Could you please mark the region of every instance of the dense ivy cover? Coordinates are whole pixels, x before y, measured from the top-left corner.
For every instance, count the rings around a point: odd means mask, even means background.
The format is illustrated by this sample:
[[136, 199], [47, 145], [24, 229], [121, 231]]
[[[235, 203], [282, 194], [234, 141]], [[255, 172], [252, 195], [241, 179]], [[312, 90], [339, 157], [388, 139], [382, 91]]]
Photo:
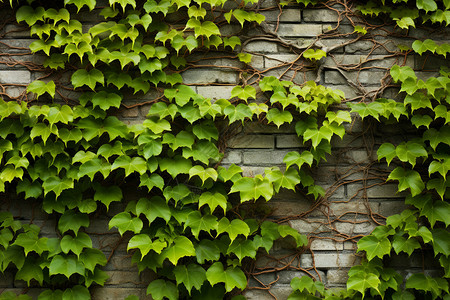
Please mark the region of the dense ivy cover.
[[[281, 188], [302, 190], [316, 199], [324, 195], [324, 189], [314, 183], [309, 170], [313, 164], [319, 164], [331, 150], [331, 137], [345, 135], [344, 123], [351, 123], [350, 109], [362, 117], [392, 123], [406, 119], [423, 134], [415, 139], [397, 144], [384, 143], [378, 150], [378, 158], [388, 164], [402, 162], [390, 174], [388, 180], [398, 181], [398, 190], [411, 192], [405, 200], [415, 208], [388, 218], [385, 224], [358, 242], [358, 251], [366, 251], [366, 261], [350, 270], [347, 291], [326, 290], [322, 283], [305, 276], [292, 281], [293, 292], [288, 299], [357, 299], [364, 297], [403, 299], [426, 297], [448, 299], [450, 206], [447, 201], [447, 173], [450, 168], [448, 114], [450, 73], [443, 69], [440, 76], [421, 81], [410, 67], [394, 66], [390, 75], [400, 86], [404, 102], [385, 99], [336, 107], [344, 98], [344, 94], [310, 82], [300, 86], [272, 77], [264, 77], [258, 83], [259, 88], [271, 101], [260, 103], [255, 86], [235, 86], [231, 99], [222, 99], [213, 103], [183, 84], [178, 69], [186, 64], [186, 56], [193, 52], [210, 48], [234, 50], [241, 42], [238, 36], [222, 36], [217, 22], [261, 23], [265, 17], [246, 8], [254, 1], [243, 1], [217, 18], [215, 8], [224, 7], [225, 1], [112, 0], [100, 11], [105, 20], [85, 30], [77, 19], [78, 14], [91, 12], [97, 5], [96, 0], [64, 0], [64, 7], [51, 7], [50, 3], [30, 0], [24, 4], [11, 0], [9, 4], [16, 9], [17, 22], [28, 24], [32, 36], [38, 39], [29, 46], [32, 51], [47, 54], [44, 66], [56, 70], [71, 70], [71, 84], [80, 95], [77, 103], [32, 105], [33, 103], [10, 101], [0, 103], [0, 149], [2, 156], [0, 187], [2, 191], [41, 200], [43, 211], [58, 217], [57, 229], [61, 237], [50, 238], [41, 236], [39, 227], [16, 220], [7, 211], [0, 214], [0, 269], [14, 271], [15, 279], [48, 288], [40, 294], [39, 299], [90, 299], [89, 286], [104, 284], [108, 277], [101, 267], [108, 262], [103, 252], [92, 247], [91, 237], [85, 232], [95, 212], [123, 199], [122, 189], [139, 189], [148, 195], [130, 203], [109, 221], [109, 227], [117, 229], [121, 235], [132, 232], [127, 247], [140, 271], [151, 268], [159, 277], [148, 284], [147, 292], [155, 299], [243, 297], [239, 294], [248, 284], [242, 261], [255, 258], [258, 251], [269, 251], [277, 239], [290, 239], [295, 248], [308, 245], [308, 238], [288, 226], [261, 220], [248, 209], [258, 199], [270, 200]], [[218, 146], [222, 127], [249, 120], [265, 120], [274, 126], [293, 123], [299, 137], [309, 150], [288, 153], [284, 159], [286, 169], [266, 168], [264, 176], [244, 177], [240, 166], [218, 167], [222, 154]], [[367, 2], [358, 8], [365, 15], [387, 15], [402, 28], [408, 28], [418, 22], [447, 23], [449, 1], [418, 0], [412, 1]], [[393, 253], [410, 253], [423, 248], [431, 248], [444, 271], [442, 278], [419, 273], [404, 280], [395, 270], [383, 266], [383, 258]], [[142, 124], [127, 126], [113, 114], [128, 94], [142, 94], [158, 89], [162, 96], [152, 104], [147, 118]], [[39, 99], [54, 98], [59, 87], [53, 80], [36, 80], [27, 87]], [[411, 50], [421, 55], [427, 51], [446, 56], [448, 45], [427, 40], [415, 42]], [[303, 53], [306, 59], [318, 60], [328, 53], [320, 49], [309, 49]], [[167, 21], [178, 10], [185, 15], [184, 23], [174, 25]], [[234, 53], [241, 61], [249, 62], [249, 54]], [[16, 294], [2, 293], [0, 299], [16, 299]], [[364, 35], [367, 30], [357, 25], [356, 32]], [[304, 6], [314, 2], [299, 0]], [[428, 165], [428, 173], [421, 172]]]

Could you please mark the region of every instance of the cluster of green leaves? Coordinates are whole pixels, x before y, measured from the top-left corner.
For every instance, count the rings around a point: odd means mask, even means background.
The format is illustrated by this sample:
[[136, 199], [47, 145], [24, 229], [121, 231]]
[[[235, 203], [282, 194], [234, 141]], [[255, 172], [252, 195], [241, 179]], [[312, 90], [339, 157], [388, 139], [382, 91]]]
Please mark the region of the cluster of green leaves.
[[397, 26], [403, 29], [408, 29], [411, 25], [413, 28], [417, 24], [428, 22], [432, 24], [437, 24], [447, 26], [450, 22], [450, 1], [444, 0], [443, 1], [437, 0], [372, 0], [359, 5], [357, 8], [363, 15], [371, 16], [386, 15], [392, 20], [396, 22]]
[[[347, 285], [348, 291], [356, 291], [364, 295], [369, 291], [372, 296], [384, 296], [388, 294], [394, 299], [414, 299], [415, 296], [428, 295], [434, 299], [448, 297], [449, 289], [448, 281], [450, 268], [449, 260], [450, 250], [450, 233], [448, 229], [450, 222], [450, 206], [448, 202], [447, 179], [450, 143], [450, 129], [447, 118], [450, 92], [450, 81], [449, 74], [444, 67], [438, 77], [430, 77], [425, 81], [418, 79], [414, 71], [409, 67], [394, 66], [390, 72], [394, 82], [400, 83], [400, 92], [405, 95], [403, 103], [390, 99], [380, 99], [368, 104], [351, 104], [352, 111], [357, 113], [363, 118], [371, 117], [386, 122], [406, 121], [421, 134], [413, 139], [396, 144], [382, 143], [377, 152], [379, 160], [385, 159], [388, 165], [393, 164], [397, 165], [388, 176], [388, 180], [398, 181], [398, 192], [405, 191], [410, 193], [405, 202], [412, 207], [399, 214], [388, 217], [385, 225], [377, 227], [370, 235], [360, 239], [358, 243], [358, 251], [365, 251], [367, 260], [362, 266], [353, 267], [350, 271]], [[431, 248], [437, 261], [441, 265], [444, 278], [418, 273], [407, 278], [404, 291], [402, 291], [403, 277], [392, 269], [383, 267], [382, 259], [394, 252], [398, 255], [404, 253], [411, 256], [415, 250]]]

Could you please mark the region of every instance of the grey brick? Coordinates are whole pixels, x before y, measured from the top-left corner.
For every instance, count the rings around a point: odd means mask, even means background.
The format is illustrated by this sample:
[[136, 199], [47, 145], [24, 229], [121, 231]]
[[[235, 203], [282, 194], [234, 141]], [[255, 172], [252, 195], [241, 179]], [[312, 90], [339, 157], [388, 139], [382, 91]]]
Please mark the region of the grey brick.
[[239, 135], [235, 136], [228, 141], [228, 147], [233, 148], [245, 148], [250, 149], [254, 148], [263, 149], [274, 149], [274, 135], [258, 135], [242, 134]]
[[146, 295], [146, 289], [141, 287], [141, 288], [116, 287], [93, 287], [91, 294], [93, 300], [109, 300], [124, 299], [130, 295], [135, 295], [139, 297], [139, 299], [146, 300], [150, 300], [153, 298], [149, 295]]
[[[351, 267], [360, 263], [361, 257], [357, 256], [352, 253], [320, 253], [316, 252], [314, 256], [315, 268], [338, 268]], [[301, 267], [305, 268], [312, 267], [313, 263], [312, 256], [308, 254], [303, 254], [301, 257]]]
[[343, 250], [343, 243], [338, 242], [328, 239], [315, 239], [311, 242], [310, 249], [314, 251], [319, 251], [330, 250], [339, 251]]
[[230, 150], [225, 152], [225, 155], [222, 161], [222, 164], [240, 164], [242, 161], [242, 151], [232, 150]]
[[315, 25], [309, 24], [280, 24], [279, 28], [278, 33], [280, 36], [289, 37], [313, 37], [322, 34], [322, 27], [321, 25], [313, 24]]
[[283, 9], [281, 14], [278, 20], [278, 15], [280, 14], [279, 10], [271, 10], [263, 11], [259, 12], [266, 17], [265, 20], [267, 22], [277, 22], [277, 20], [281, 22], [300, 22], [301, 20], [301, 10], [299, 9]]
[[261, 175], [264, 174], [265, 170], [265, 168], [263, 167], [242, 166], [242, 171], [243, 169], [242, 175], [248, 177], [253, 177], [257, 175]]
[[356, 234], [368, 234], [373, 231], [377, 225], [369, 222], [367, 221], [359, 220], [361, 221], [355, 220], [358, 222], [362, 222], [353, 224], [353, 219], [350, 223], [344, 222], [337, 222], [333, 225], [335, 225], [337, 231], [343, 234], [353, 235]]
[[271, 53], [275, 53], [278, 52], [277, 44], [276, 43], [261, 41], [255, 41], [249, 43], [244, 46], [243, 51], [248, 52]]
[[214, 100], [223, 99], [223, 98], [227, 99], [231, 98], [231, 92], [234, 87], [235, 86], [197, 86], [197, 93], [207, 98], [210, 98]]
[[328, 283], [333, 284], [346, 284], [348, 277], [348, 270], [337, 270], [331, 269], [333, 270], [328, 270], [327, 275], [327, 277]]
[[31, 82], [31, 73], [28, 71], [0, 71], [0, 83], [7, 84], [27, 84]]
[[267, 55], [265, 59], [265, 67], [268, 68], [272, 68], [285, 65], [289, 65], [297, 60], [299, 57], [298, 55], [288, 54], [277, 54], [273, 55]]
[[306, 22], [337, 22], [338, 20], [338, 13], [335, 11], [328, 9], [306, 9], [304, 10], [303, 11], [303, 20]]
[[243, 152], [243, 160], [244, 164], [249, 165], [279, 165], [283, 164], [283, 159], [285, 155], [286, 155], [288, 151], [282, 151], [278, 150], [274, 151], [262, 150], [251, 150]]
[[200, 69], [192, 69], [185, 71], [182, 74], [184, 84], [215, 83], [227, 83], [238, 84], [238, 76], [236, 72], [227, 71], [210, 69], [198, 68]]
[[280, 135], [276, 136], [276, 148], [297, 148], [302, 147], [304, 146], [300, 139], [297, 135], [291, 134], [293, 135]]

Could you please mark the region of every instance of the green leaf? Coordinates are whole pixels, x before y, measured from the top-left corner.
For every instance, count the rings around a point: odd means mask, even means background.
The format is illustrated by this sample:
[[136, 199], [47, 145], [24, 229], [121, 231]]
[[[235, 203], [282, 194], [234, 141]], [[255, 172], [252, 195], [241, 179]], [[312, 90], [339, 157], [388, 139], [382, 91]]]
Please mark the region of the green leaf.
[[81, 227], [89, 227], [89, 219], [87, 215], [88, 214], [83, 214], [77, 213], [71, 210], [68, 210], [61, 216], [58, 222], [58, 228], [60, 232], [64, 234], [66, 231], [71, 230], [77, 235], [80, 228]]
[[406, 170], [401, 167], [398, 167], [392, 171], [388, 177], [388, 180], [398, 180], [399, 182], [398, 188], [398, 192], [400, 192], [407, 189], [411, 189], [411, 194], [414, 196], [420, 194], [425, 187], [425, 185], [421, 178], [419, 172], [412, 170]]
[[50, 192], [54, 192], [57, 198], [61, 193], [62, 191], [73, 188], [74, 187], [74, 183], [72, 179], [68, 178], [61, 179], [61, 178], [55, 176], [51, 176], [47, 178], [43, 182], [42, 186], [44, 190], [44, 196], [48, 194]]
[[232, 243], [235, 240], [238, 235], [242, 235], [246, 238], [250, 233], [250, 229], [247, 224], [243, 221], [238, 219], [235, 219], [230, 222], [229, 221], [226, 217], [223, 217], [219, 222], [217, 226], [217, 235], [218, 235], [222, 233], [228, 233], [228, 235]]
[[139, 218], [135, 217], [131, 217], [131, 215], [127, 212], [121, 212], [113, 217], [110, 221], [109, 224], [109, 230], [113, 227], [117, 227], [120, 234], [120, 235], [124, 235], [122, 234], [127, 231], [131, 231], [137, 234], [138, 233], [140, 232], [143, 226], [143, 223]]
[[209, 141], [212, 139], [217, 140], [218, 138], [219, 133], [215, 125], [212, 121], [208, 120], [207, 121], [203, 121], [202, 123], [194, 125], [193, 130], [193, 134], [199, 139], [205, 139]]
[[224, 195], [218, 192], [213, 193], [209, 192], [205, 192], [204, 194], [203, 192], [199, 199], [199, 208], [200, 208], [204, 205], [208, 205], [210, 208], [212, 214], [219, 205], [223, 210], [224, 214], [226, 213], [227, 209], [227, 197]]
[[433, 247], [435, 254], [435, 256], [441, 253], [447, 257], [450, 255], [450, 232], [444, 229], [440, 228], [437, 228], [432, 230], [433, 240]]
[[144, 127], [145, 127], [151, 130], [153, 133], [158, 134], [159, 134], [166, 130], [169, 131], [171, 130], [171, 126], [169, 122], [168, 121], [164, 119], [160, 119], [157, 117], [150, 117], [143, 122]]
[[298, 231], [291, 227], [287, 225], [278, 225], [278, 231], [281, 237], [283, 237], [290, 236], [294, 238], [297, 247], [306, 246], [308, 243], [308, 238], [304, 235], [300, 234]]
[[161, 171], [166, 171], [174, 178], [179, 174], [189, 174], [189, 170], [192, 168], [192, 164], [191, 160], [180, 157], [176, 157], [172, 159], [168, 158], [164, 158], [159, 160], [159, 166]]
[[79, 12], [82, 7], [86, 5], [89, 9], [89, 10], [93, 10], [94, 9], [96, 4], [96, 0], [64, 0], [64, 5], [71, 4], [72, 4], [76, 5], [78, 9], [77, 12]]
[[424, 146], [418, 143], [413, 143], [415, 142], [408, 141], [407, 143], [403, 143], [396, 147], [396, 154], [399, 159], [403, 162], [408, 162], [414, 167], [416, 162], [416, 158], [421, 157], [428, 157], [428, 154]]
[[73, 287], [65, 290], [63, 294], [62, 299], [67, 300], [90, 300], [91, 298], [89, 291], [85, 286], [77, 285]]
[[323, 140], [330, 142], [333, 135], [333, 131], [326, 126], [323, 126], [318, 129], [308, 129], [304, 132], [303, 137], [304, 141], [306, 141], [311, 140], [313, 148], [316, 148], [320, 143]]
[[119, 108], [122, 100], [121, 96], [115, 93], [110, 93], [103, 91], [96, 93], [95, 94], [92, 99], [92, 101], [94, 108], [98, 106], [99, 107], [103, 110], [106, 110], [110, 108], [110, 107], [114, 107]]
[[243, 123], [245, 118], [249, 118], [251, 119], [253, 114], [249, 107], [248, 106], [241, 103], [236, 106], [232, 105], [227, 106], [224, 110], [224, 114], [228, 117], [229, 121], [229, 124], [233, 123], [236, 121], [240, 121]]
[[352, 104], [354, 103], [349, 103], [348, 106], [352, 109], [351, 112], [355, 112], [359, 114], [363, 119], [368, 116], [370, 116], [378, 120], [379, 120], [379, 116], [381, 115], [383, 110], [383, 105], [380, 103], [376, 102], [372, 102], [368, 104], [362, 103], [358, 103]]
[[90, 271], [93, 272], [97, 265], [104, 266], [107, 264], [107, 260], [104, 253], [101, 250], [93, 248], [87, 248], [83, 250], [83, 251], [80, 255], [79, 260], [83, 262], [85, 268]]
[[68, 279], [73, 274], [79, 274], [83, 276], [85, 272], [85, 268], [82, 262], [72, 255], [65, 256], [59, 255], [55, 255], [52, 259], [49, 266], [49, 274], [51, 275], [60, 274], [65, 275]]
[[21, 233], [17, 236], [17, 237], [13, 245], [17, 245], [23, 247], [24, 252], [26, 257], [27, 256], [29, 252], [33, 251], [39, 255], [41, 255], [43, 252], [48, 250], [47, 245], [47, 240], [49, 240], [45, 237], [39, 238], [37, 234], [33, 232], [29, 231], [31, 232]]
[[105, 205], [108, 211], [111, 202], [119, 202], [123, 199], [122, 190], [117, 186], [103, 186], [99, 184], [94, 184], [95, 193], [94, 195], [94, 199], [95, 201], [99, 201]]
[[132, 158], [126, 155], [122, 155], [115, 159], [114, 162], [111, 167], [111, 170], [114, 170], [118, 168], [123, 168], [125, 171], [125, 176], [129, 176], [129, 175], [134, 172], [138, 172], [141, 176], [142, 175], [147, 171], [147, 163], [143, 158], [139, 157], [134, 157]]
[[243, 202], [248, 201], [253, 199], [257, 200], [260, 197], [265, 197], [266, 201], [270, 200], [273, 194], [273, 186], [268, 178], [264, 178], [260, 176], [256, 176], [255, 178], [251, 178], [245, 177], [238, 180], [234, 183], [229, 193], [238, 192], [240, 193], [240, 201]]
[[164, 298], [166, 298], [170, 300], [175, 300], [179, 299], [179, 294], [178, 289], [175, 284], [169, 281], [166, 281], [162, 279], [156, 279], [158, 280], [153, 280], [148, 286], [147, 290], [147, 294], [151, 294], [153, 300], [161, 300]]
[[383, 143], [377, 151], [378, 159], [379, 160], [380, 160], [383, 158], [385, 157], [389, 167], [390, 162], [397, 156], [395, 146], [390, 143]]
[[41, 285], [43, 284], [44, 276], [42, 268], [39, 265], [35, 260], [31, 258], [27, 258], [24, 265], [17, 272], [15, 276], [15, 280], [22, 280], [26, 281], [28, 286], [30, 286], [30, 282], [33, 278], [35, 280]]
[[97, 83], [104, 85], [104, 78], [103, 74], [100, 70], [94, 69], [88, 72], [88, 71], [84, 69], [80, 69], [73, 73], [71, 79], [74, 88], [80, 87], [84, 85], [86, 85], [92, 89], [93, 90], [95, 90], [95, 87]]
[[363, 250], [366, 251], [367, 258], [370, 262], [375, 257], [383, 258], [384, 255], [389, 255], [391, 250], [391, 244], [388, 238], [384, 237], [385, 238], [379, 239], [374, 236], [365, 236], [358, 241], [358, 252]]
[[210, 241], [212, 240], [201, 239], [198, 245], [195, 246], [196, 256], [195, 254], [198, 264], [204, 264], [206, 260], [207, 261], [217, 261], [220, 257], [221, 252], [218, 246], [217, 245], [217, 241], [219, 240]]
[[392, 246], [397, 254], [401, 252], [405, 252], [410, 256], [415, 249], [417, 249], [421, 248], [421, 246], [417, 239], [413, 237], [406, 239], [404, 237], [400, 236], [395, 236], [393, 243], [392, 241]]
[[192, 233], [197, 240], [198, 240], [199, 232], [204, 231], [210, 234], [212, 229], [213, 230], [217, 230], [218, 223], [217, 221], [217, 217], [214, 216], [209, 214], [202, 215], [199, 211], [194, 211], [190, 213], [189, 214], [185, 223], [185, 230], [188, 226], [190, 228]]
[[352, 276], [350, 276], [347, 282], [347, 289], [349, 290], [353, 290], [358, 291], [363, 295], [365, 295], [365, 291], [370, 288], [372, 288], [378, 291], [378, 287], [381, 282], [380, 281], [377, 275], [370, 273], [366, 273], [361, 271]]
[[45, 11], [43, 7], [38, 7], [35, 9], [29, 6], [22, 6], [17, 10], [16, 15], [17, 22], [25, 21], [30, 27], [36, 23], [38, 21], [43, 21], [43, 16], [44, 18]]
[[287, 153], [283, 159], [283, 161], [286, 165], [286, 168], [288, 168], [294, 164], [298, 166], [299, 170], [301, 168], [303, 164], [307, 163], [310, 167], [311, 166], [313, 161], [313, 156], [310, 151], [305, 150], [300, 153], [296, 151], [294, 151]]
[[434, 227], [436, 221], [440, 221], [445, 223], [448, 227], [450, 224], [450, 218], [448, 217], [450, 214], [450, 204], [444, 201], [439, 200], [435, 201], [430, 198], [423, 204], [420, 215], [426, 217], [430, 223], [431, 227]]
[[197, 166], [193, 166], [189, 171], [189, 178], [191, 178], [195, 176], [197, 176], [201, 179], [203, 184], [204, 184], [206, 180], [210, 178], [214, 180], [215, 182], [217, 179], [218, 175], [216, 170], [212, 168], [208, 168], [204, 169], [201, 165], [195, 165]]
[[443, 284], [446, 285], [448, 290], [448, 283], [442, 278], [433, 278], [429, 276], [419, 273], [415, 273], [417, 274], [412, 274], [406, 281], [406, 286], [404, 287], [418, 290], [422, 290], [426, 292], [430, 292], [433, 294], [433, 298], [435, 298], [441, 294], [441, 289], [442, 279], [445, 283]]
[[230, 267], [225, 270], [221, 262], [216, 262], [210, 266], [206, 272], [206, 276], [211, 285], [214, 285], [221, 282], [225, 284], [226, 291], [229, 292], [236, 287], [242, 290], [247, 286], [247, 280], [245, 275], [241, 269], [237, 268]]
[[266, 117], [269, 122], [273, 122], [278, 128], [285, 123], [291, 123], [293, 119], [293, 118], [292, 114], [288, 111], [280, 111], [276, 108], [273, 108], [268, 111]]
[[55, 89], [56, 87], [54, 82], [53, 81], [49, 81], [48, 83], [43, 82], [45, 81], [36, 80], [29, 84], [27, 88], [27, 92], [30, 92], [35, 93], [37, 98], [46, 93], [48, 93], [53, 99], [55, 95]]
[[161, 253], [161, 257], [163, 260], [166, 258], [175, 265], [177, 265], [179, 259], [183, 257], [190, 256], [195, 256], [195, 249], [192, 243], [187, 237], [183, 236], [179, 236], [174, 239], [174, 240], [172, 244], [168, 247]]
[[240, 86], [236, 86], [232, 89], [231, 93], [231, 97], [236, 97], [243, 100], [247, 102], [248, 98], [251, 98], [256, 99], [256, 90], [253, 86], [249, 86], [249, 85], [244, 88], [243, 88]]
[[63, 295], [63, 291], [59, 290], [52, 290], [48, 289], [39, 294], [38, 300], [61, 300]]
[[[307, 50], [303, 52], [303, 56], [308, 59], [315, 60], [319, 60], [324, 57], [326, 57], [326, 52], [320, 49], [316, 49], [316, 50], [310, 48], [310, 49]], [[355, 27], [355, 32], [357, 29], [356, 27], [360, 27], [358, 26]]]
[[182, 283], [186, 288], [190, 296], [191, 295], [191, 291], [193, 287], [198, 290], [200, 290], [203, 284], [206, 279], [206, 271], [200, 266], [196, 264], [190, 264], [186, 266], [182, 265], [176, 266], [173, 271], [178, 285]]
[[75, 237], [73, 237], [69, 235], [64, 235], [64, 236], [61, 240], [61, 248], [64, 253], [67, 254], [71, 251], [75, 254], [76, 254], [79, 259], [80, 255], [84, 248], [92, 248], [92, 243], [91, 239], [87, 234], [83, 232], [79, 232]]
[[155, 196], [149, 199], [143, 197], [137, 202], [136, 207], [136, 215], [139, 216], [142, 214], [144, 214], [150, 224], [158, 217], [164, 219], [167, 224], [171, 218], [171, 212], [169, 207], [166, 201], [162, 198], [158, 196]]
[[194, 30], [195, 38], [199, 38], [197, 37], [203, 35], [210, 39], [211, 35], [220, 35], [220, 33], [219, 29], [216, 24], [210, 21], [206, 21], [202, 23], [198, 20], [192, 18], [188, 20], [186, 24], [186, 28], [193, 28]]
[[158, 240], [152, 241], [148, 235], [146, 234], [139, 234], [134, 236], [130, 239], [128, 243], [127, 250], [138, 248], [140, 250], [141, 254], [141, 260], [143, 259], [145, 255], [146, 255], [152, 250], [159, 254], [160, 254], [163, 249], [168, 245], [165, 241]]
[[159, 175], [155, 173], [153, 173], [150, 177], [146, 174], [141, 175], [140, 180], [140, 187], [143, 186], [147, 187], [150, 192], [153, 188], [153, 187], [157, 187], [158, 189], [163, 190], [164, 186], [164, 179]]
[[251, 240], [246, 240], [239, 238], [235, 240], [229, 245], [227, 252], [227, 254], [234, 254], [239, 260], [240, 263], [244, 257], [249, 257], [253, 259], [255, 258], [257, 249], [255, 243]]

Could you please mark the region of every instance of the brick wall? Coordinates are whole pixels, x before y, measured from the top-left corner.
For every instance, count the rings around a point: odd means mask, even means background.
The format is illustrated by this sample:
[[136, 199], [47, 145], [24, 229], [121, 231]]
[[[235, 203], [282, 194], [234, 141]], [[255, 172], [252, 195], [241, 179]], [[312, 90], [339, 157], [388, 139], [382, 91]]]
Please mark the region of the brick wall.
[[[261, 13], [267, 17], [263, 29], [248, 24], [242, 30], [238, 24], [221, 27], [222, 33], [227, 34], [241, 31], [243, 45], [239, 50], [253, 54], [252, 61], [247, 65], [237, 60], [231, 52], [218, 52], [198, 53], [189, 57], [189, 66], [182, 74], [185, 83], [190, 85], [200, 94], [212, 99], [229, 98], [233, 87], [246, 81], [251, 85], [259, 76], [275, 76], [301, 84], [309, 80], [343, 91], [350, 102], [383, 97], [396, 97], [397, 90], [387, 85], [389, 68], [396, 63], [427, 71], [441, 64], [449, 65], [447, 61], [426, 60], [422, 57], [406, 56], [398, 50], [397, 45], [411, 45], [415, 38], [425, 38], [428, 34], [419, 28], [408, 32], [382, 25], [373, 35], [365, 36], [354, 34], [350, 20], [358, 22], [358, 17], [338, 6], [331, 8], [302, 8], [295, 6], [285, 7], [281, 14], [272, 0], [261, 0], [260, 5]], [[343, 140], [334, 139], [332, 155], [328, 155], [327, 162], [314, 170], [316, 181], [327, 190], [326, 196], [317, 203], [304, 195], [283, 190], [262, 207], [272, 211], [270, 218], [282, 219], [300, 232], [308, 235], [311, 241], [308, 249], [300, 255], [279, 244], [270, 255], [260, 255], [253, 271], [261, 274], [251, 279], [246, 296], [250, 299], [273, 299], [264, 289], [268, 288], [279, 299], [286, 299], [290, 292], [289, 282], [294, 277], [308, 274], [320, 279], [329, 287], [345, 287], [348, 269], [360, 261], [362, 255], [355, 253], [357, 239], [368, 233], [387, 216], [401, 212], [405, 207], [402, 194], [396, 194], [396, 183], [385, 183], [389, 170], [382, 164], [376, 164], [376, 150], [383, 136], [396, 140], [406, 133], [400, 129], [363, 122], [357, 118], [347, 128], [347, 134]], [[244, 129], [237, 128], [226, 142], [227, 146], [222, 165], [238, 164], [243, 167], [245, 174], [249, 176], [263, 173], [265, 167], [276, 165], [282, 168], [284, 154], [303, 147], [292, 126], [273, 127], [260, 122], [249, 122]], [[107, 219], [122, 209], [121, 205], [113, 204], [108, 214], [95, 220], [89, 228], [96, 246], [103, 250], [110, 260], [105, 269], [110, 277], [103, 288], [93, 288], [94, 299], [123, 299], [130, 294], [137, 294], [144, 300], [146, 287], [152, 276], [151, 272], [138, 273], [136, 268], [130, 268], [132, 258], [126, 251], [126, 239], [113, 230], [108, 231]], [[0, 95], [4, 98], [24, 98], [27, 84], [46, 73], [42, 67], [43, 57], [31, 54], [27, 47], [32, 41], [26, 27], [14, 24], [10, 11], [2, 11], [0, 17], [8, 21], [0, 30]], [[24, 220], [34, 218], [36, 224], [42, 225], [44, 235], [54, 235], [55, 220], [39, 211], [39, 203], [8, 200], [1, 201], [1, 209], [10, 211]], [[130, 124], [142, 122], [150, 108], [146, 102], [159, 96], [158, 92], [151, 90], [146, 96], [128, 96], [123, 104], [133, 108], [121, 108], [118, 115]], [[299, 54], [313, 42], [324, 49], [334, 49], [318, 63], [299, 60]], [[401, 256], [392, 259], [392, 265], [406, 274], [410, 270], [422, 265], [422, 258]], [[25, 282], [13, 281], [11, 274], [0, 274], [0, 289], [26, 290]], [[86, 28], [96, 22], [98, 11], [82, 18]], [[447, 39], [447, 28], [434, 33], [434, 39]], [[77, 93], [67, 91], [66, 97], [77, 98]], [[63, 76], [57, 80], [68, 83], [68, 78]], [[140, 196], [127, 192], [129, 199]], [[31, 294], [38, 295], [39, 290], [30, 289]], [[63, 99], [58, 94], [56, 102]], [[374, 20], [372, 24], [379, 24], [379, 20]], [[423, 72], [425, 78], [431, 72]]]

